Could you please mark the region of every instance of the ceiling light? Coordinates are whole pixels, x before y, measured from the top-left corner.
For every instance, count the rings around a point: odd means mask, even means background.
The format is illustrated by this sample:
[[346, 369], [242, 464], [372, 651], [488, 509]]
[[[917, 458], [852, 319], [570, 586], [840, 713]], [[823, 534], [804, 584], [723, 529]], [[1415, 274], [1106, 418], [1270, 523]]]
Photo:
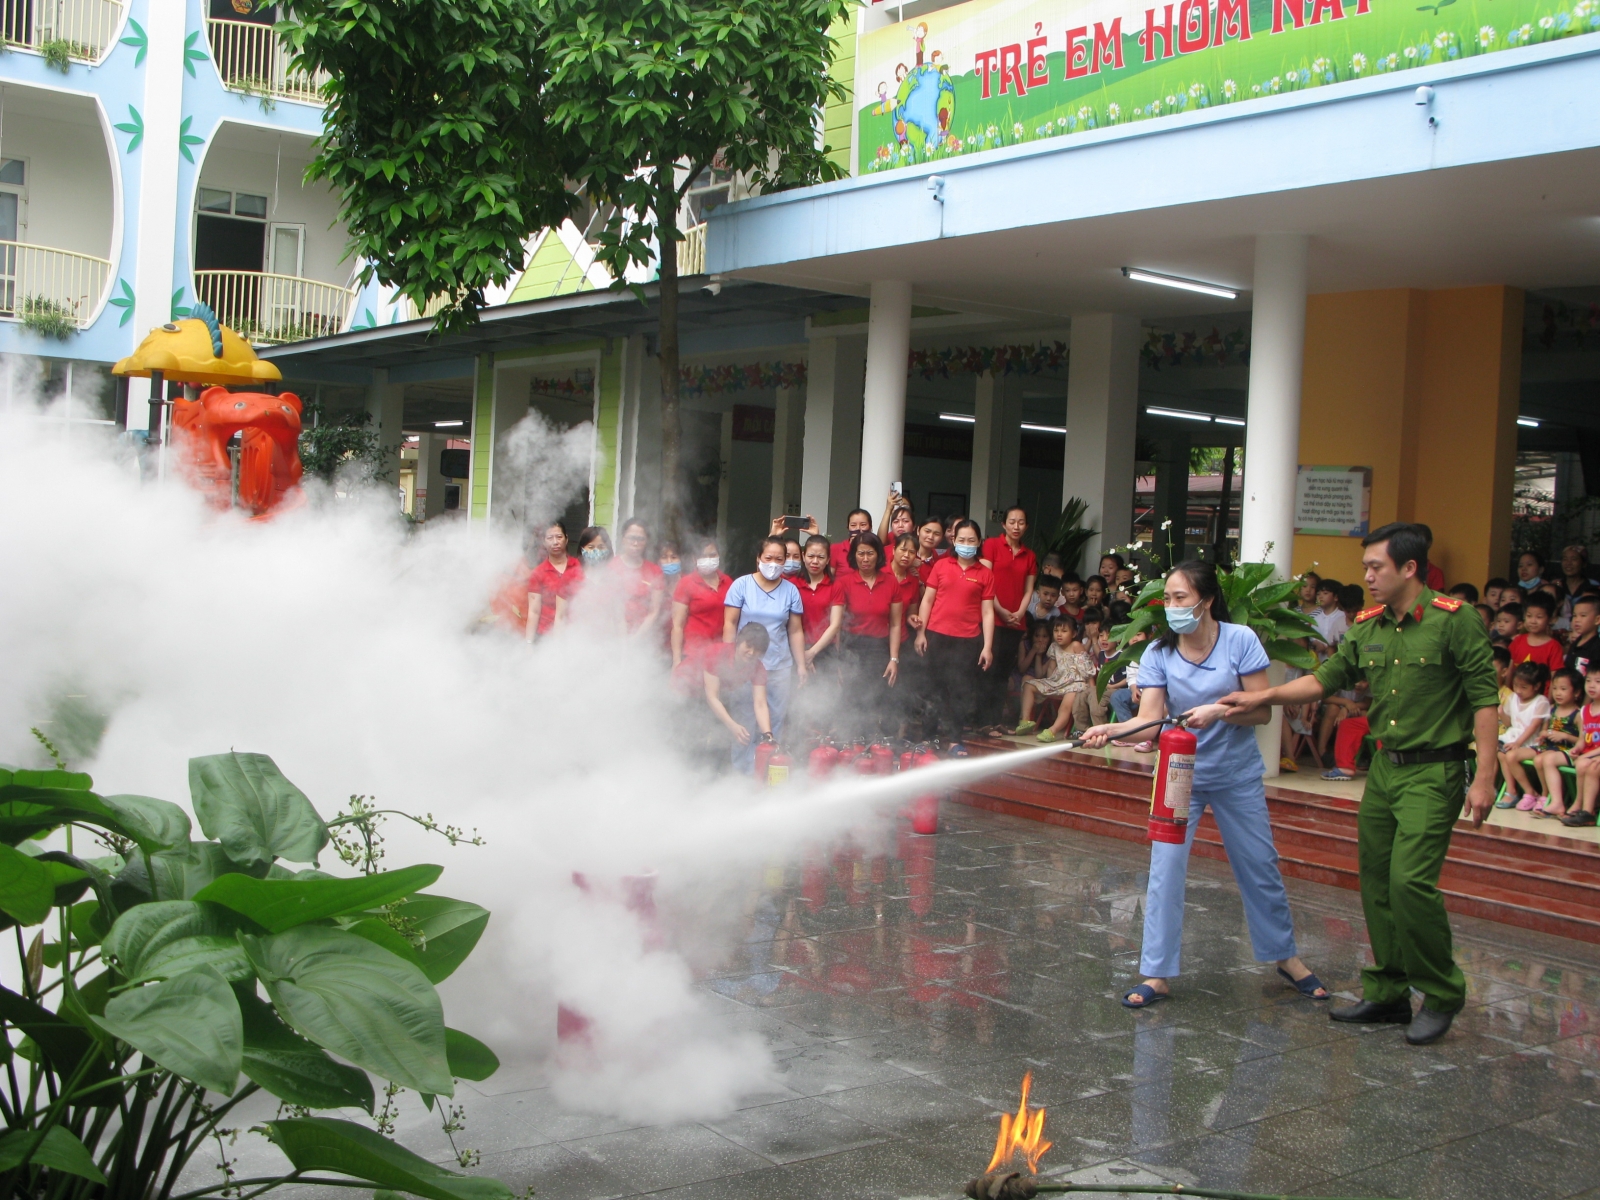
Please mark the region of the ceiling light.
[[1229, 417], [1217, 416], [1212, 419], [1217, 423], [1226, 425], [1242, 427], [1246, 425], [1246, 420]]
[[1038, 424], [1023, 422], [1020, 428], [1027, 431], [1060, 434], [1064, 435], [1067, 431], [1065, 427]]
[[938, 414], [940, 420], [960, 423], [975, 424], [976, 416], [953, 413], [942, 413]]
[[1149, 271], [1134, 267], [1122, 267], [1122, 275], [1131, 280], [1182, 289], [1231, 300], [1238, 298], [1239, 291], [1218, 285]]
[[435, 428], [447, 428], [464, 426], [464, 420], [445, 420], [434, 422]]
[[1182, 419], [1209, 423], [1212, 419], [1209, 415], [1191, 411], [1152, 407], [1147, 407], [1145, 411], [1147, 415]]
[[409, 435], [404, 439], [408, 442], [420, 442], [420, 435]]
[[1532, 418], [1519, 416], [1516, 423], [1519, 426], [1530, 428], [1538, 428], [1542, 425], [1539, 420]]

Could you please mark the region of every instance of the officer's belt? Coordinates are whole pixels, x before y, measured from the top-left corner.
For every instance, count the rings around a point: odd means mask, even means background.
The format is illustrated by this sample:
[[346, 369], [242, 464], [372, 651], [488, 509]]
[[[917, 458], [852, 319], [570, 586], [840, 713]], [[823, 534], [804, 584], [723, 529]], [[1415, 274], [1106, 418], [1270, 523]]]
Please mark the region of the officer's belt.
[[1455, 762], [1461, 762], [1468, 757], [1469, 747], [1463, 745], [1451, 748], [1408, 751], [1397, 751], [1385, 749], [1381, 752], [1396, 766], [1405, 766]]

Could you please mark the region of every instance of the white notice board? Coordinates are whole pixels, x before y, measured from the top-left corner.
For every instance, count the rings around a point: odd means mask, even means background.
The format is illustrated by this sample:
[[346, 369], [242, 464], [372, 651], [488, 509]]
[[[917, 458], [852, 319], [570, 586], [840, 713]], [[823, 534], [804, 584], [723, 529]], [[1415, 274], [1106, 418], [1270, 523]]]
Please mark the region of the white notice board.
[[1363, 537], [1369, 532], [1372, 468], [1366, 467], [1300, 465], [1298, 469], [1295, 495], [1294, 522], [1296, 534], [1353, 537]]

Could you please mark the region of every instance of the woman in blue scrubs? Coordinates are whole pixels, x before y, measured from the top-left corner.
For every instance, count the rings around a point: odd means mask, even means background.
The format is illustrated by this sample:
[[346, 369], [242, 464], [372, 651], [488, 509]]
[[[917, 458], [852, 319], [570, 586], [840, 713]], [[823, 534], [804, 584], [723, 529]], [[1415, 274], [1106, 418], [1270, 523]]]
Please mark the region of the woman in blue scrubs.
[[1164, 601], [1168, 630], [1143, 656], [1139, 665], [1140, 709], [1130, 721], [1095, 726], [1085, 735], [1084, 745], [1098, 747], [1138, 725], [1172, 715], [1187, 714], [1186, 726], [1198, 739], [1186, 840], [1181, 844], [1153, 842], [1140, 968], [1145, 980], [1123, 995], [1125, 1007], [1142, 1008], [1168, 998], [1170, 980], [1178, 974], [1187, 863], [1198, 822], [1208, 807], [1214, 815], [1242, 899], [1256, 960], [1276, 962], [1279, 973], [1303, 995], [1315, 999], [1326, 999], [1328, 991], [1298, 956], [1290, 913], [1264, 796], [1263, 765], [1251, 727], [1271, 719], [1269, 707], [1230, 718], [1218, 700], [1232, 691], [1266, 690], [1268, 658], [1257, 636], [1248, 626], [1231, 624], [1213, 564], [1191, 560], [1174, 567], [1165, 580]]

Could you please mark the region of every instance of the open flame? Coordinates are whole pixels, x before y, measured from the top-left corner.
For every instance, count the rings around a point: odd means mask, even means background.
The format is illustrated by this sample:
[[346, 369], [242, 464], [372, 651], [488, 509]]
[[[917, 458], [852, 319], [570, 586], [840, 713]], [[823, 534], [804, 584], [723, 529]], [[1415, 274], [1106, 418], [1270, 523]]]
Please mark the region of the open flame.
[[993, 1156], [984, 1174], [988, 1175], [1013, 1162], [1020, 1153], [1029, 1174], [1037, 1174], [1039, 1160], [1054, 1144], [1043, 1139], [1043, 1129], [1046, 1113], [1042, 1106], [1029, 1110], [1028, 1101], [1031, 1082], [1031, 1070], [1023, 1077], [1019, 1106], [1015, 1114], [1002, 1114]]

